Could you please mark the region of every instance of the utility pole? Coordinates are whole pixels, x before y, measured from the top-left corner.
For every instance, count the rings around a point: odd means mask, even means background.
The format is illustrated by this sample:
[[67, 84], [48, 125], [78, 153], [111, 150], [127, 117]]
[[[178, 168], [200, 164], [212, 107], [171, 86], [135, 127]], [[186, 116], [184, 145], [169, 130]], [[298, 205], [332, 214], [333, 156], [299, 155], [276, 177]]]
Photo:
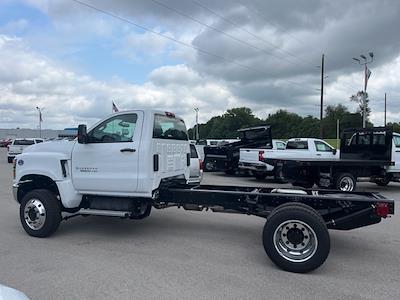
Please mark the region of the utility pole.
[[198, 120], [198, 116], [199, 108], [194, 108], [194, 109], [196, 113], [196, 132], [195, 130], [196, 141], [200, 140], [199, 139], [199, 129]]
[[323, 103], [324, 85], [324, 54], [322, 54], [321, 71], [321, 85], [320, 108], [320, 137], [322, 140], [323, 136], [323, 107], [324, 107]]
[[384, 125], [385, 127], [387, 123], [386, 120], [387, 105], [387, 101], [386, 92], [385, 94], [385, 99], [384, 114]]

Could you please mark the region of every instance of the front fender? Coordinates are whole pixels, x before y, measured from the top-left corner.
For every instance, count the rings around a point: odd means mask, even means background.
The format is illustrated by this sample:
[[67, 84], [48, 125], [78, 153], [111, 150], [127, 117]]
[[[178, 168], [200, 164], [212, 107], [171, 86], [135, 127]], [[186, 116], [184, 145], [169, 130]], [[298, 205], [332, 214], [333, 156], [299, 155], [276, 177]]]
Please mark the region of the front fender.
[[61, 163], [62, 160], [68, 160], [68, 157], [64, 154], [60, 153], [42, 152], [34, 153], [36, 152], [30, 152], [16, 156], [16, 176], [15, 181], [19, 182], [23, 176], [33, 174], [38, 175], [42, 175], [48, 177], [55, 182], [66, 179], [63, 175]]

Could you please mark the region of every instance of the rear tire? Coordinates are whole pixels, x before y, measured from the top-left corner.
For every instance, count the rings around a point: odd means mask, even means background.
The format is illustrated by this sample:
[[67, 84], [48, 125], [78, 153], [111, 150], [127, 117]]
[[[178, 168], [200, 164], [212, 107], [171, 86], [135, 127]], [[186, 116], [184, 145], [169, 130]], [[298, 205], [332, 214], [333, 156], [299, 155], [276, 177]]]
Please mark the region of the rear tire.
[[318, 212], [306, 205], [301, 203], [287, 203], [276, 208], [268, 217], [263, 230], [263, 243], [265, 251], [274, 264], [282, 269], [290, 272], [303, 273], [310, 272], [321, 266], [329, 255], [330, 247], [330, 239], [328, 231], [324, 221]]
[[145, 202], [143, 203], [135, 209], [133, 214], [131, 214], [130, 218], [133, 219], [139, 220], [147, 218], [150, 215], [152, 207], [151, 204], [145, 203]]
[[252, 171], [254, 177], [259, 180], [264, 180], [266, 178], [267, 174], [264, 172]]
[[308, 189], [312, 188], [314, 186], [314, 182], [293, 182], [292, 185], [294, 186], [298, 186], [303, 188]]
[[233, 175], [237, 172], [236, 171], [235, 169], [229, 169], [225, 170], [225, 173], [228, 175]]
[[381, 178], [376, 180], [375, 183], [379, 186], [387, 186], [390, 182], [390, 180], [391, 182], [390, 177], [386, 176], [387, 177]]
[[357, 182], [355, 177], [350, 173], [339, 173], [334, 176], [334, 188], [338, 190], [347, 192], [351, 192], [355, 191]]
[[208, 172], [214, 171], [215, 167], [215, 163], [211, 161], [207, 161], [207, 159], [204, 163], [204, 169], [207, 173]]
[[22, 199], [20, 206], [20, 220], [24, 229], [29, 235], [42, 238], [52, 235], [58, 228], [61, 221], [61, 210], [59, 201], [55, 195], [51, 191], [43, 189], [38, 189], [27, 193]]

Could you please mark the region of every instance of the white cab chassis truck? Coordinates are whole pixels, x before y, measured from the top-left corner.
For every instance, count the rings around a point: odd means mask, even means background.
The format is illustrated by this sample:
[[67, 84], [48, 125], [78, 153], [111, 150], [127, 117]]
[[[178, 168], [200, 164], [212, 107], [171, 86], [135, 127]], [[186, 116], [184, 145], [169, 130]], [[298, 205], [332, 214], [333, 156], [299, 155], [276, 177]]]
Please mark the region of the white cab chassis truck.
[[272, 261], [283, 270], [302, 273], [312, 271], [324, 263], [330, 251], [330, 239], [328, 229], [348, 230], [377, 223], [394, 212], [394, 202], [374, 193], [346, 193], [334, 191], [225, 186], [188, 185], [190, 158], [190, 149], [185, 125], [182, 119], [169, 112], [146, 110], [131, 110], [110, 115], [87, 130], [85, 125], [79, 125], [77, 141], [46, 142], [32, 146], [13, 160], [14, 171], [13, 194], [20, 207], [20, 220], [24, 229], [29, 235], [37, 237], [48, 237], [58, 229], [60, 222], [76, 216], [89, 215], [111, 216], [136, 220], [148, 217], [152, 208], [182, 207], [187, 210], [227, 212], [259, 216], [266, 219], [262, 238], [265, 251]]

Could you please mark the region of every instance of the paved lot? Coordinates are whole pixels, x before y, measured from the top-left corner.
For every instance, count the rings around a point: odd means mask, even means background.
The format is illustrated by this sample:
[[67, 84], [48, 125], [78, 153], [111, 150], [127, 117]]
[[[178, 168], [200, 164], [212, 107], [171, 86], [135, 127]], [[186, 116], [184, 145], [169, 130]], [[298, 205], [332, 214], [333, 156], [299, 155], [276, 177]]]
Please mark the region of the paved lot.
[[[262, 247], [261, 236], [264, 220], [260, 218], [249, 216], [184, 211], [173, 208], [154, 212], [148, 219], [141, 221], [131, 221], [112, 218], [90, 217], [79, 217], [62, 223], [58, 232], [50, 238], [42, 239], [29, 237], [20, 226], [17, 205], [12, 199], [10, 188], [11, 182], [11, 165], [7, 164], [4, 149], [0, 149], [0, 283], [19, 289], [34, 299], [227, 299], [400, 299], [400, 222], [398, 204], [396, 210], [397, 216], [374, 226], [347, 232], [331, 232], [332, 249], [329, 258], [322, 267], [312, 273], [303, 275], [287, 273], [276, 268], [269, 260]], [[277, 185], [242, 177], [228, 177], [224, 175], [206, 173], [204, 184]], [[362, 183], [358, 189], [381, 192], [389, 198], [400, 199], [400, 184], [391, 184], [384, 189], [369, 183]]]

